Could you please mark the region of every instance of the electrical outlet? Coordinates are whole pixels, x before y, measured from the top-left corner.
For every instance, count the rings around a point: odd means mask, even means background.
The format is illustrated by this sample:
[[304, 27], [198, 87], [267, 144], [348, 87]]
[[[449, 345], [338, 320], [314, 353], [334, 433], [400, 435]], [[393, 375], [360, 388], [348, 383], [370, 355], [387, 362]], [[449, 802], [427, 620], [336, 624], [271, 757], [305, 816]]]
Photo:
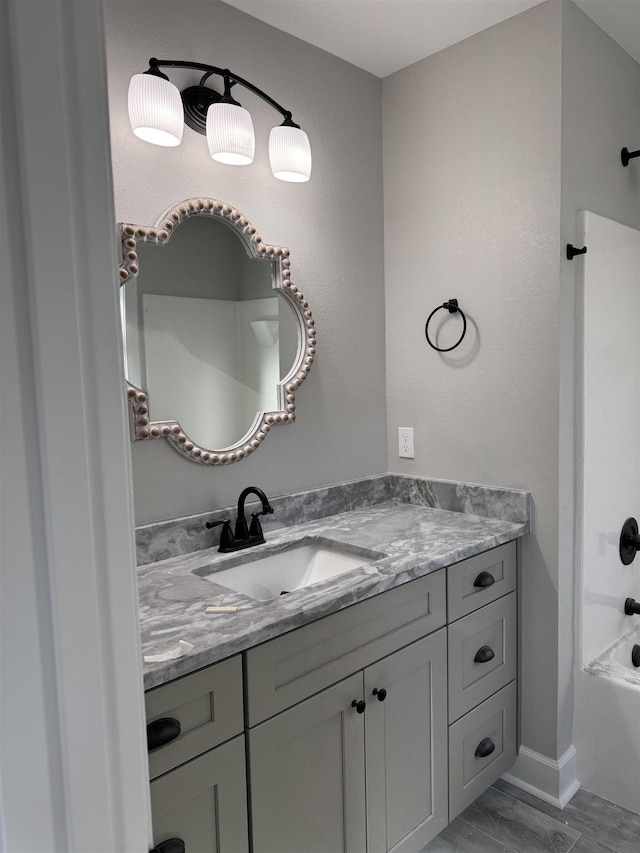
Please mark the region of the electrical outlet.
[[414, 429], [399, 427], [398, 429], [399, 457], [404, 458], [415, 458], [414, 445]]

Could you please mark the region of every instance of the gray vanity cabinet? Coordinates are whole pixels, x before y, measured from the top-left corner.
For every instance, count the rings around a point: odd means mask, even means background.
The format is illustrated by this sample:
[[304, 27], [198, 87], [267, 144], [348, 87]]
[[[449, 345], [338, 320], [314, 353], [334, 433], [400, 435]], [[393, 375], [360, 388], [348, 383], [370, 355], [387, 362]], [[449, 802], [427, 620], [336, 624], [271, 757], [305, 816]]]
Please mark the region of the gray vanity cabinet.
[[151, 795], [155, 845], [174, 837], [184, 839], [188, 853], [245, 853], [248, 849], [247, 789], [250, 793], [252, 853], [416, 853], [513, 764], [516, 751], [517, 659], [516, 544], [511, 542], [323, 617], [247, 650], [243, 653], [147, 692], [148, 722], [168, 717], [180, 721], [181, 735], [150, 753]]

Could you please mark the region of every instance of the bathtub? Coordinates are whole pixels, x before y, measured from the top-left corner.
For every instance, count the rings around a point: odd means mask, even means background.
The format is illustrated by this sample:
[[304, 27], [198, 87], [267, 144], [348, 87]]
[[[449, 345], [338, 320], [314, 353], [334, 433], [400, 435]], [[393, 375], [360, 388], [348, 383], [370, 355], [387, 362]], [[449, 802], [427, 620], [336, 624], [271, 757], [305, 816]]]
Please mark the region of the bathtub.
[[577, 673], [574, 735], [577, 752], [577, 775], [581, 785], [587, 790], [640, 814], [640, 668], [636, 669], [631, 662], [631, 652], [634, 644], [640, 644], [640, 626], [635, 625], [614, 644]]

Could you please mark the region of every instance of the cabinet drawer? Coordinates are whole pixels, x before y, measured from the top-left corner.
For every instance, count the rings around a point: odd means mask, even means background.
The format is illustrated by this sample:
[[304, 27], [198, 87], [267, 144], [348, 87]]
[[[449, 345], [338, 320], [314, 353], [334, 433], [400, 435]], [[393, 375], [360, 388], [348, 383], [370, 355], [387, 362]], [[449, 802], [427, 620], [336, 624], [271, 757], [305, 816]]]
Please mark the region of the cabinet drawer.
[[[451, 821], [476, 799], [480, 794], [513, 765], [516, 754], [516, 682], [514, 681], [449, 727], [449, 821]], [[483, 750], [490, 753], [483, 756]]]
[[238, 737], [152, 782], [150, 786], [154, 846], [173, 838], [181, 839], [185, 844], [186, 850], [195, 853], [248, 853], [248, 827], [244, 735]]
[[448, 687], [449, 705], [449, 722], [455, 721], [516, 677], [517, 650], [516, 645], [516, 596], [514, 592], [449, 625], [448, 633], [449, 683]]
[[242, 658], [238, 655], [199, 671], [149, 691], [145, 696], [147, 726], [157, 720], [167, 718], [178, 721], [181, 733], [174, 739], [150, 751], [149, 760], [150, 779], [153, 779], [238, 734], [243, 730]]
[[[448, 622], [454, 621], [515, 589], [516, 585], [516, 543], [511, 542], [456, 564], [447, 569], [447, 588]], [[483, 581], [489, 585], [482, 585]]]
[[248, 725], [253, 726], [381, 658], [443, 626], [446, 620], [445, 571], [439, 571], [386, 592], [265, 643], [246, 652]]

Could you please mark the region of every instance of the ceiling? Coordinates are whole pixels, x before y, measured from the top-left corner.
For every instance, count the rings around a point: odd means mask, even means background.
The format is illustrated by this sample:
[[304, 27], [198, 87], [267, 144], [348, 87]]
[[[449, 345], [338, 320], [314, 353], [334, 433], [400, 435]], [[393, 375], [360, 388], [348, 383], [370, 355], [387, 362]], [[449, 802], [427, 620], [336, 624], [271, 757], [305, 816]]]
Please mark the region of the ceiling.
[[[379, 77], [383, 77], [524, 11], [545, 0], [223, 0], [229, 4], [273, 26], [327, 51]], [[640, 63], [640, 0], [574, 0], [576, 4]]]

